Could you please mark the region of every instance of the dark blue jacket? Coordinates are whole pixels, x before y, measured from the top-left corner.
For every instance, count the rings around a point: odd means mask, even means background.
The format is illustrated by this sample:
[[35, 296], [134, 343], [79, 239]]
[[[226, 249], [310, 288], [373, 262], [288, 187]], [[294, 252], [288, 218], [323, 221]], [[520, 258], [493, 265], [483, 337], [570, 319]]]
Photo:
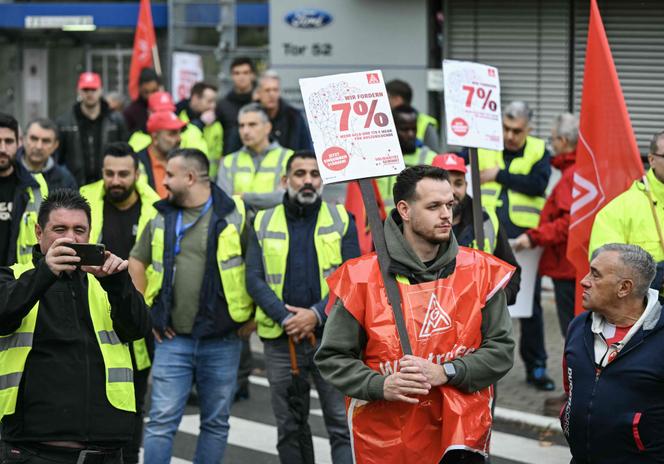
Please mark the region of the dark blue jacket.
[[18, 185], [14, 194], [9, 237], [1, 237], [2, 240], [9, 240], [9, 245], [7, 251], [7, 263], [0, 263], [0, 266], [9, 266], [16, 263], [17, 253], [17, 243], [21, 222], [23, 219], [23, 214], [29, 202], [29, 196], [27, 190], [28, 187], [39, 188], [39, 184], [21, 162], [16, 161], [13, 164], [18, 180]]
[[156, 190], [154, 176], [152, 168], [152, 164], [148, 152], [148, 147], [136, 153], [139, 161], [144, 167], [147, 178], [148, 183], [152, 188]]
[[562, 427], [570, 446], [574, 464], [643, 464], [664, 462], [664, 339], [662, 307], [658, 304], [641, 328], [629, 341], [614, 360], [601, 370], [597, 370], [595, 363], [591, 313], [582, 313], [570, 323], [564, 353], [567, 369], [563, 374], [568, 379], [570, 396], [561, 416]]
[[[200, 291], [199, 307], [191, 334], [193, 338], [203, 338], [215, 336], [223, 336], [235, 330], [241, 325], [232, 320], [225, 297], [216, 260], [217, 243], [219, 234], [228, 224], [224, 218], [234, 210], [236, 204], [217, 185], [211, 184], [213, 202], [212, 211], [208, 233], [206, 269]], [[155, 207], [164, 217], [165, 221], [163, 266], [164, 272], [162, 288], [156, 298], [151, 310], [154, 328], [162, 332], [170, 323], [170, 314], [173, 301], [173, 272], [175, 261], [174, 249], [176, 238], [176, 219], [179, 208], [165, 199], [155, 203]]]
[[[283, 300], [279, 299], [266, 282], [262, 258], [262, 250], [254, 230], [250, 227], [246, 260], [247, 278], [247, 289], [256, 304], [262, 308], [270, 318], [281, 324], [291, 313], [285, 308], [285, 304], [307, 308], [313, 307], [322, 323], [326, 320], [325, 308], [327, 304], [327, 297], [321, 299], [318, 261], [314, 241], [315, 228], [321, 204], [320, 200], [312, 205], [302, 206], [290, 201], [286, 192], [283, 200], [289, 234], [289, 251], [284, 279]], [[357, 232], [353, 218], [350, 214], [348, 229], [341, 242], [341, 253], [343, 261], [360, 256]]]

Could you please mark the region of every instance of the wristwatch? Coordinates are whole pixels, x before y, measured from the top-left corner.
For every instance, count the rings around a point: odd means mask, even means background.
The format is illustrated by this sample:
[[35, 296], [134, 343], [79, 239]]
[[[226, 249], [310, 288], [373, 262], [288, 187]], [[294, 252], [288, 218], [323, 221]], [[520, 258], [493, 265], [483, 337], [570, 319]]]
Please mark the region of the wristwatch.
[[443, 370], [449, 382], [451, 380], [456, 376], [457, 372], [455, 367], [452, 363], [448, 362], [442, 364]]

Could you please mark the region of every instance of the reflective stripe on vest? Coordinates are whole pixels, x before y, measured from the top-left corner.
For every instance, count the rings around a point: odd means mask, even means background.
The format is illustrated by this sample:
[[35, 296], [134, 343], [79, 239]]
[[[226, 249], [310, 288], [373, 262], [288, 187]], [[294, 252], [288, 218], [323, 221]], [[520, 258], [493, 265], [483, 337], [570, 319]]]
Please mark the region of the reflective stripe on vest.
[[[236, 208], [225, 218], [228, 224], [219, 234], [216, 255], [216, 259], [230, 316], [236, 322], [244, 322], [248, 320], [253, 312], [253, 302], [246, 290], [245, 263], [242, 255], [241, 236], [246, 223], [246, 212], [244, 204], [239, 197], [233, 196]], [[145, 293], [145, 301], [148, 306], [152, 306], [162, 287], [164, 272], [163, 266], [164, 246], [164, 215], [158, 214], [150, 223], [152, 235], [151, 251], [152, 261], [146, 271], [147, 286]]]
[[[539, 216], [545, 202], [544, 197], [526, 195], [512, 190], [507, 191], [509, 207], [509, 219], [514, 225], [524, 228], [532, 228], [537, 226], [539, 222]], [[545, 151], [545, 144], [543, 140], [534, 137], [528, 136], [526, 140], [523, 156], [514, 158], [511, 162], [508, 171], [512, 174], [526, 175], [530, 173], [534, 165], [543, 158]], [[481, 185], [482, 204], [489, 208], [498, 208], [502, 206], [500, 196], [503, 186], [497, 182], [488, 182]], [[505, 164], [502, 151], [478, 149], [479, 170], [496, 167], [504, 170]]]
[[[110, 316], [111, 309], [107, 295], [96, 278], [87, 273], [88, 285], [88, 304], [91, 318], [106, 371], [106, 396], [111, 405], [118, 409], [131, 412], [136, 412], [131, 359], [127, 344], [122, 343], [113, 328], [113, 322]], [[0, 337], [0, 419], [15, 412], [19, 388], [26, 361], [32, 346], [39, 305], [38, 301], [23, 319], [19, 328], [12, 334]], [[16, 264], [11, 267], [17, 280], [23, 272], [33, 269], [32, 264]]]
[[[260, 211], [257, 215], [254, 224], [262, 256], [266, 282], [278, 297], [282, 300], [289, 249], [289, 237], [284, 205], [281, 204], [272, 209]], [[349, 219], [348, 213], [342, 205], [334, 205], [323, 202], [318, 213], [315, 230], [314, 241], [319, 269], [319, 277], [321, 293], [320, 298], [324, 298], [328, 293], [328, 287], [325, 279], [335, 271], [342, 261], [341, 245], [342, 239], [348, 229]], [[258, 335], [263, 338], [273, 339], [279, 337], [283, 332], [282, 326], [271, 318], [260, 308], [256, 309], [256, 318]]]
[[424, 140], [424, 139], [428, 126], [433, 126], [436, 130], [438, 127], [438, 121], [430, 115], [422, 113], [418, 113], [417, 119], [416, 134], [417, 139]]
[[257, 169], [256, 168], [251, 154], [245, 150], [241, 150], [226, 156], [223, 160], [228, 182], [232, 185], [234, 194], [251, 193], [269, 193], [275, 191], [280, 185], [281, 178], [285, 171], [285, 166], [293, 151], [279, 146], [271, 150], [267, 153]]
[[24, 264], [32, 264], [32, 248], [37, 242], [35, 230], [39, 210], [42, 200], [48, 196], [48, 185], [40, 172], [32, 175], [39, 185], [39, 188], [27, 187], [28, 198], [28, 202], [22, 216], [19, 227], [19, 231], [17, 239], [17, 263]]
[[[395, 206], [393, 196], [393, 187], [396, 182], [396, 176], [386, 176], [376, 180], [379, 191], [385, 207], [385, 209], [388, 214]], [[416, 149], [414, 153], [404, 155], [403, 158], [406, 167], [411, 167], [416, 165], [425, 164], [430, 165], [437, 154], [427, 146], [424, 146]]]
[[[102, 235], [103, 225], [103, 213], [105, 192], [103, 179], [96, 182], [86, 185], [80, 188], [80, 193], [89, 202], [91, 209], [91, 220], [90, 243], [102, 243], [103, 239]], [[138, 225], [137, 226], [136, 238], [140, 237], [144, 229], [151, 219], [155, 217], [157, 212], [153, 205], [155, 202], [160, 200], [159, 195], [146, 183], [146, 177], [142, 176], [135, 185], [135, 189], [139, 196], [141, 201], [141, 207]], [[150, 367], [151, 363], [145, 339], [141, 339], [133, 342], [134, 357], [137, 370], [143, 370]]]

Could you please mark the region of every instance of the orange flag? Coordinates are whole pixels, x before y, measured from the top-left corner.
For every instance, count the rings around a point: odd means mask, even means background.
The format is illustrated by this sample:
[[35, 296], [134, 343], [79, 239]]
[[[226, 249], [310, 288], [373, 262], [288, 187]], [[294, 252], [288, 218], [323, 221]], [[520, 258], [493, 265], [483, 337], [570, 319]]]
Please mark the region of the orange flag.
[[[365, 254], [373, 251], [373, 244], [367, 216], [363, 201], [360, 187], [358, 181], [348, 182], [345, 206], [348, 212], [353, 214], [358, 234], [358, 238], [361, 254]], [[375, 179], [371, 180], [376, 197], [381, 220], [385, 220], [386, 216], [384, 205], [376, 183]]]
[[634, 180], [643, 176], [643, 169], [632, 127], [596, 0], [591, 0], [580, 117], [579, 138], [576, 161], [567, 253], [567, 257], [575, 266], [577, 279], [575, 311], [578, 315], [582, 310], [582, 290], [578, 282], [589, 272], [588, 246], [593, 223], [596, 213], [615, 197], [628, 189]]
[[132, 58], [130, 67], [129, 80], [129, 94], [131, 99], [134, 100], [138, 97], [138, 80], [140, 73], [143, 68], [155, 68], [157, 74], [161, 74], [157, 50], [156, 39], [153, 22], [151, 9], [150, 0], [140, 0], [139, 14], [135, 34]]

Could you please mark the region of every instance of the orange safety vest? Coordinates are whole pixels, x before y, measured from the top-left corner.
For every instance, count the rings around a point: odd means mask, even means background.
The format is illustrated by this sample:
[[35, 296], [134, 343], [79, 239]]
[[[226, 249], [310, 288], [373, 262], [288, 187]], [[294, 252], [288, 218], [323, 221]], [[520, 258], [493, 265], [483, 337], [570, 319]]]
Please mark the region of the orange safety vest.
[[[416, 405], [382, 400], [369, 402], [347, 397], [347, 414], [352, 446], [356, 464], [438, 463], [447, 451], [461, 448], [487, 455], [492, 421], [490, 408], [493, 395], [491, 387], [469, 394], [445, 385], [434, 389]], [[508, 282], [515, 268], [491, 255], [460, 246], [454, 272], [445, 279], [415, 285], [399, 282], [404, 317], [414, 355], [442, 364], [475, 351], [481, 344], [482, 309], [491, 297]], [[389, 306], [375, 252], [347, 262], [327, 280], [333, 298], [341, 298], [345, 306], [365, 330], [367, 337], [363, 360], [367, 366], [385, 376], [399, 370], [399, 361], [403, 355], [392, 310]]]

